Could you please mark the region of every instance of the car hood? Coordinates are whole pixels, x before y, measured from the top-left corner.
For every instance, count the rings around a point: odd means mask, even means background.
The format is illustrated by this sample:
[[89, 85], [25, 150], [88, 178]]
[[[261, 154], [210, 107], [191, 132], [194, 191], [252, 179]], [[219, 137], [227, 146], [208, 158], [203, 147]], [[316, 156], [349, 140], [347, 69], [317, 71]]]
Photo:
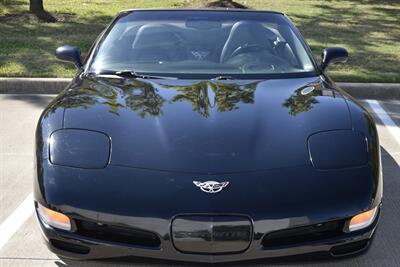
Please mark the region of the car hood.
[[228, 173], [261, 170], [293, 166], [310, 165], [307, 143], [308, 136], [316, 132], [339, 129], [351, 129], [351, 120], [346, 102], [341, 94], [327, 85], [319, 78], [307, 78], [264, 80], [237, 80], [221, 81], [199, 80], [159, 80], [125, 79], [109, 76], [77, 79], [58, 101], [57, 105], [65, 107], [63, 128], [76, 128], [100, 131], [110, 136], [112, 142], [110, 164], [129, 167], [168, 171], [201, 173], [206, 174]]

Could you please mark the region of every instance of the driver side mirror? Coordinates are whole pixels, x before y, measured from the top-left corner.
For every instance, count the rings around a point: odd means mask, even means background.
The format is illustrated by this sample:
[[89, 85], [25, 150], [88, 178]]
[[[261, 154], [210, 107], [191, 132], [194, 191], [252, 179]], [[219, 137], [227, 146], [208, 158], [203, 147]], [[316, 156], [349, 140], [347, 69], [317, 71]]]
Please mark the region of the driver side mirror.
[[345, 48], [337, 47], [328, 47], [323, 50], [322, 56], [322, 60], [321, 69], [324, 70], [328, 65], [333, 64], [344, 63], [347, 61], [348, 57], [348, 53], [346, 49]]
[[82, 67], [83, 66], [81, 58], [81, 52], [79, 48], [79, 47], [72, 46], [68, 45], [63, 45], [65, 46], [58, 47], [56, 50], [55, 54], [57, 58], [63, 61], [73, 62], [78, 69]]

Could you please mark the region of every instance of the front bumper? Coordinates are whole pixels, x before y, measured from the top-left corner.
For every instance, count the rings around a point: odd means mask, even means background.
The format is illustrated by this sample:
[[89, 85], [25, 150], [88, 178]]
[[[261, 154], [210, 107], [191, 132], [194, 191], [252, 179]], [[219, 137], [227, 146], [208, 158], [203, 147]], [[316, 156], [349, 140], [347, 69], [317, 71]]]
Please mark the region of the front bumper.
[[[367, 228], [351, 233], [342, 233], [335, 236], [330, 235], [328, 238], [321, 238], [317, 240], [305, 240], [295, 243], [271, 247], [265, 246], [265, 238], [269, 233], [263, 232], [265, 228], [265, 222], [261, 221], [253, 221], [252, 236], [250, 244], [246, 250], [236, 253], [207, 254], [197, 253], [184, 253], [179, 251], [174, 245], [172, 241], [171, 226], [169, 221], [157, 221], [158, 224], [167, 224], [156, 227], [152, 227], [145, 230], [152, 231], [158, 236], [160, 241], [159, 245], [147, 246], [135, 245], [95, 238], [77, 233], [70, 232], [59, 230], [45, 224], [39, 220], [39, 223], [48, 248], [54, 253], [65, 258], [84, 260], [87, 259], [94, 259], [128, 257], [144, 257], [179, 261], [202, 262], [212, 263], [249, 260], [290, 256], [319, 252], [325, 253], [334, 257], [346, 256], [359, 253], [367, 249], [373, 236], [379, 220], [380, 214], [380, 210], [373, 223]], [[168, 232], [163, 232], [159, 229], [169, 229]], [[153, 230], [158, 228], [158, 233]]]

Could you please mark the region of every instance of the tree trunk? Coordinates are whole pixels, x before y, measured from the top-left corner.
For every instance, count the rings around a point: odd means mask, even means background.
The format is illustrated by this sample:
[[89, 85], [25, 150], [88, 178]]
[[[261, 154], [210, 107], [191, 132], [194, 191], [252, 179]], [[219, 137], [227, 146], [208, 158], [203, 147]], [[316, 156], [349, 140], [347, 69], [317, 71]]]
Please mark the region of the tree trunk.
[[30, 12], [34, 14], [40, 21], [49, 22], [56, 22], [56, 18], [53, 16], [48, 12], [44, 10], [43, 1], [44, 0], [30, 0]]
[[249, 8], [245, 6], [232, 0], [214, 0], [216, 1], [208, 2], [206, 5], [206, 7], [211, 7], [228, 8], [236, 8], [245, 9]]
[[44, 12], [43, 1], [44, 0], [30, 0], [30, 12], [34, 14], [39, 14], [43, 12]]

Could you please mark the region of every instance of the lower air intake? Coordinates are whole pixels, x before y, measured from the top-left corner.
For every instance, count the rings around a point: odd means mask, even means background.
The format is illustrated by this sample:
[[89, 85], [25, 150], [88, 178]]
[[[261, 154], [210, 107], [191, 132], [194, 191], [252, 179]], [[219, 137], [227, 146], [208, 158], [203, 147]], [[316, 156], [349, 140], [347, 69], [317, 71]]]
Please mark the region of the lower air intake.
[[88, 254], [90, 250], [88, 247], [71, 243], [58, 240], [54, 239], [50, 239], [50, 241], [51, 245], [60, 250], [63, 250], [71, 253], [82, 254]]
[[337, 236], [343, 234], [344, 221], [334, 221], [330, 222], [312, 225], [294, 228], [276, 231], [268, 234], [264, 237], [262, 241], [262, 245], [266, 248], [273, 248], [290, 246], [308, 242], [319, 241], [326, 239], [332, 238]]
[[368, 247], [369, 241], [367, 240], [360, 240], [362, 241], [353, 242], [348, 244], [336, 246], [331, 249], [331, 251], [332, 255], [337, 256], [343, 256], [352, 254], [357, 253], [363, 251]]
[[84, 236], [97, 239], [106, 241], [115, 242], [139, 246], [147, 247], [156, 248], [160, 247], [161, 242], [158, 236], [152, 232], [126, 227], [104, 224], [100, 224], [93, 222], [78, 220], [76, 220], [77, 227], [78, 229], [77, 233]]

